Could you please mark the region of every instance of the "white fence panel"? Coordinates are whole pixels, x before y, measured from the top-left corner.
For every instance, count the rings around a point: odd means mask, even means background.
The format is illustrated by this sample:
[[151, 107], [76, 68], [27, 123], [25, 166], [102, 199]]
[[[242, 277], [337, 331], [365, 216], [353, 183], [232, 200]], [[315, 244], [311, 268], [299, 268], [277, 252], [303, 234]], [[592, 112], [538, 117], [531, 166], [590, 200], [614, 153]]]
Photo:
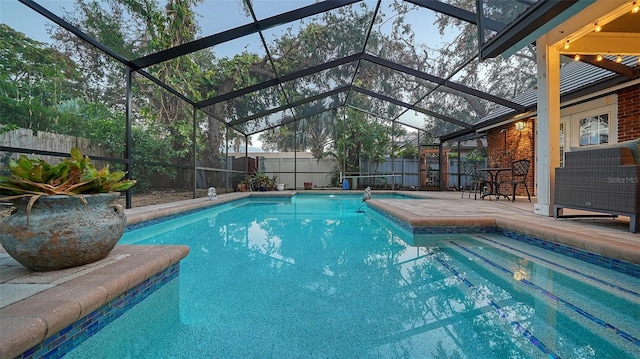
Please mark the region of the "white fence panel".
[[[270, 176], [278, 175], [278, 182], [286, 184], [286, 188], [302, 188], [305, 182], [312, 182], [314, 187], [329, 187], [331, 184], [331, 175], [336, 162], [330, 159], [323, 159], [319, 160], [312, 158], [260, 158], [260, 171]], [[297, 172], [297, 176], [293, 175]], [[294, 184], [294, 176], [296, 181]]]

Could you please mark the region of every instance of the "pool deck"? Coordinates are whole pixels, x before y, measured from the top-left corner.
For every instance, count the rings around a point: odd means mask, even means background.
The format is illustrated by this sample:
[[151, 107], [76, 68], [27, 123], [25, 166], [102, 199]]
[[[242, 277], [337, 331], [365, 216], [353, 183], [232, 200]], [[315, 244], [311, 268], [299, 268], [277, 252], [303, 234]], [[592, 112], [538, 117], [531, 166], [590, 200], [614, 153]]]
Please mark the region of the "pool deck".
[[[178, 262], [189, 253], [188, 246], [150, 246], [122, 245], [116, 247], [107, 258], [89, 265], [52, 272], [32, 272], [23, 267], [5, 253], [0, 246], [0, 358], [13, 358], [81, 318], [142, 281]], [[629, 233], [629, 219], [625, 217], [614, 219], [556, 219], [533, 214], [534, 197], [531, 203], [524, 197], [518, 197], [514, 203], [504, 199], [496, 201], [468, 199], [466, 195], [461, 200], [459, 192], [401, 192], [408, 195], [424, 198], [416, 200], [396, 199], [376, 199], [376, 191], [368, 205], [389, 213], [414, 226], [496, 226], [576, 247], [607, 256], [640, 264], [640, 233]], [[291, 196], [293, 191], [258, 193], [233, 193], [222, 195], [217, 199], [203, 198], [126, 210], [129, 225], [249, 196]], [[301, 191], [305, 193], [327, 193], [327, 191]]]

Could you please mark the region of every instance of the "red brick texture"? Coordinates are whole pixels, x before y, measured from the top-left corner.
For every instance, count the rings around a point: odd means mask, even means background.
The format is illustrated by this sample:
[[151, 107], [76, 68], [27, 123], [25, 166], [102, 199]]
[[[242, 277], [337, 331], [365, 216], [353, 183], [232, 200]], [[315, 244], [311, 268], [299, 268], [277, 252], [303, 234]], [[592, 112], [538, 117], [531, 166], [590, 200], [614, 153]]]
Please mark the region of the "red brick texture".
[[618, 142], [640, 138], [640, 84], [623, 89], [618, 92]]
[[[511, 162], [527, 158], [530, 162], [530, 166], [527, 178], [527, 186], [532, 197], [535, 191], [534, 182], [535, 175], [534, 170], [535, 165], [534, 160], [535, 137], [534, 119], [526, 119], [507, 124], [503, 126], [490, 129], [487, 133], [487, 153], [488, 165], [491, 167], [511, 167]], [[521, 185], [517, 185], [516, 194], [526, 196], [525, 186]], [[524, 122], [526, 126], [521, 132], [515, 128], [517, 122]], [[511, 190], [509, 185], [504, 185], [501, 191], [506, 191], [507, 193]], [[504, 128], [507, 132], [501, 132]], [[506, 135], [506, 147], [505, 144], [505, 133]]]
[[[531, 162], [527, 180], [527, 185], [531, 194], [534, 194], [534, 169], [535, 165], [534, 161], [535, 135], [533, 119], [522, 120], [526, 123], [526, 128], [521, 131], [515, 130], [515, 122], [491, 129], [487, 133], [488, 166], [493, 167], [510, 167], [511, 162], [522, 159], [527, 159]], [[618, 142], [640, 138], [640, 85], [635, 85], [618, 91]], [[526, 195], [525, 187], [520, 184], [517, 188], [517, 195]], [[505, 133], [500, 131], [506, 128], [506, 147], [505, 144]], [[508, 191], [509, 189], [506, 185], [501, 191]]]

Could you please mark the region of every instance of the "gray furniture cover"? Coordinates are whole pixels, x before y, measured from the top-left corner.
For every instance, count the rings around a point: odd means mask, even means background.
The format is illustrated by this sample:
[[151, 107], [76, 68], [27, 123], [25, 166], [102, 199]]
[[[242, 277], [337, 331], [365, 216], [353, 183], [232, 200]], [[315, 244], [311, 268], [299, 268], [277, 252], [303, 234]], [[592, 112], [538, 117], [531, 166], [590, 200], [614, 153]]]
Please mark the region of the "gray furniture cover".
[[606, 146], [600, 146], [568, 152], [566, 154], [564, 167], [555, 169], [554, 214], [555, 218], [579, 217], [577, 216], [565, 216], [562, 212], [563, 208], [579, 209], [588, 211], [605, 213], [609, 215], [622, 215], [630, 217], [630, 231], [636, 233], [640, 228], [640, 163], [636, 163], [631, 147], [619, 144]]

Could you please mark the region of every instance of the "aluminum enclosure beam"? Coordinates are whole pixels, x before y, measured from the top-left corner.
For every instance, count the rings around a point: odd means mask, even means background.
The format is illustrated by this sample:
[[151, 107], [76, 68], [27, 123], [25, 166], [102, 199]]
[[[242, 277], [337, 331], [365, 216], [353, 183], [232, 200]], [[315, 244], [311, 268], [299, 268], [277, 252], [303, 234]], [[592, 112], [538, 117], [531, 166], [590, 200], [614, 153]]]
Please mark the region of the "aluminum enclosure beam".
[[363, 94], [372, 97], [394, 104], [403, 107], [411, 109], [447, 122], [466, 128], [470, 128], [473, 126], [465, 122], [448, 117], [425, 109], [418, 106], [407, 103], [372, 91], [355, 86], [352, 86], [352, 90]]
[[224, 94], [199, 102], [196, 107], [200, 108], [210, 106], [216, 103], [225, 101], [245, 95], [249, 93], [257, 91], [306, 76], [311, 75], [324, 70], [343, 65], [348, 63], [357, 61], [361, 58], [361, 54], [355, 54], [315, 66], [301, 70], [276, 78]]
[[[477, 19], [477, 14], [445, 3], [440, 1], [428, 0], [405, 0], [405, 1], [431, 10], [478, 26]], [[490, 19], [485, 19], [483, 22], [483, 26], [487, 29], [498, 32], [507, 26], [506, 24]]]
[[471, 95], [511, 108], [518, 110], [523, 110], [524, 106], [508, 100], [495, 96], [489, 94], [457, 83], [446, 80], [442, 78], [419, 71], [393, 62], [370, 55], [364, 53], [363, 59], [382, 66], [420, 78], [455, 90], [464, 93]]
[[22, 3], [46, 18], [60, 26], [66, 30], [79, 37], [79, 38], [95, 47], [104, 53], [132, 69], [133, 64], [127, 59], [122, 56], [103, 44], [80, 30], [76, 27], [70, 24], [47, 9], [43, 7], [34, 1], [30, 0], [18, 0]]
[[[535, 4], [522, 14], [494, 37], [484, 43], [480, 50], [480, 57], [482, 60], [499, 56], [509, 49], [525, 40], [526, 44], [533, 41], [526, 40], [532, 34], [546, 28], [553, 28], [555, 24], [554, 20], [563, 12], [579, 2], [579, 0], [541, 0]], [[590, 0], [580, 0], [586, 5], [592, 2]], [[480, 21], [484, 22], [488, 20], [484, 18]]]
[[217, 45], [232, 40], [277, 26], [281, 25], [348, 5], [362, 1], [363, 0], [335, 0], [331, 1], [324, 1], [298, 9], [294, 10], [244, 25], [196, 40], [137, 59], [132, 61], [135, 69], [143, 68], [182, 56]]
[[234, 126], [245, 123], [252, 120], [272, 114], [277, 112], [282, 111], [314, 101], [320, 99], [332, 96], [344, 92], [348, 91], [351, 87], [350, 85], [346, 85], [327, 92], [322, 93], [293, 102], [286, 105], [281, 106], [249, 116], [244, 118], [234, 120], [227, 123], [231, 126]]

